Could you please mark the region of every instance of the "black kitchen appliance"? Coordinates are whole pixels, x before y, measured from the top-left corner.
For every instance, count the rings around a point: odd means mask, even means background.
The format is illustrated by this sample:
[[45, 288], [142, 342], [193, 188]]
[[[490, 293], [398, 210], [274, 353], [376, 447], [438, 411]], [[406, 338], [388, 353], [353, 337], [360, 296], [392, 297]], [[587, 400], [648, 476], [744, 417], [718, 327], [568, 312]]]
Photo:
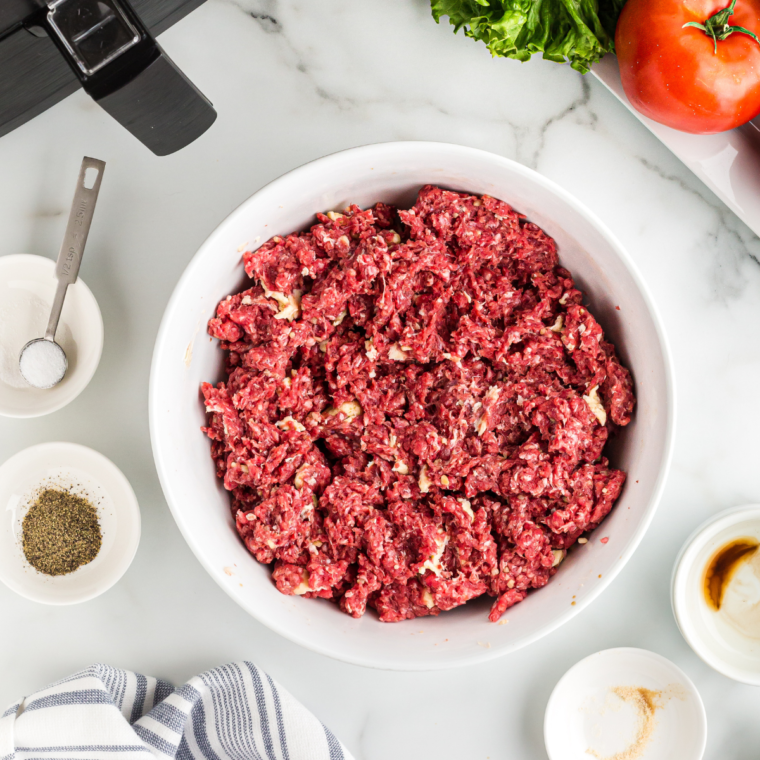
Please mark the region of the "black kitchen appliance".
[[0, 136], [6, 134], [82, 87], [108, 112], [157, 155], [166, 155], [181, 149], [208, 129], [217, 117], [212, 105], [166, 55], [154, 38], [199, 5], [205, 0], [0, 0]]

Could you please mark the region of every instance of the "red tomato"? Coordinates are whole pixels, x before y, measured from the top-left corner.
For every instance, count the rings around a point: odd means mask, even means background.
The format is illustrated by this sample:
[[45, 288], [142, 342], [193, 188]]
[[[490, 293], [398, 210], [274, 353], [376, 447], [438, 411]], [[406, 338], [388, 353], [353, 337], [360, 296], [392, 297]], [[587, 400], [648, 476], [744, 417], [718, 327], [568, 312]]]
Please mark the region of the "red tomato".
[[[701, 29], [683, 26], [690, 21], [702, 24], [728, 6], [727, 0], [627, 0], [616, 26], [615, 43], [623, 87], [630, 101], [637, 110], [655, 121], [685, 132], [708, 134], [728, 130], [745, 123], [760, 113], [760, 43], [746, 34], [735, 31], [725, 38], [715, 40]], [[727, 22], [732, 27], [743, 27], [757, 34], [760, 30], [760, 0], [738, 0]]]

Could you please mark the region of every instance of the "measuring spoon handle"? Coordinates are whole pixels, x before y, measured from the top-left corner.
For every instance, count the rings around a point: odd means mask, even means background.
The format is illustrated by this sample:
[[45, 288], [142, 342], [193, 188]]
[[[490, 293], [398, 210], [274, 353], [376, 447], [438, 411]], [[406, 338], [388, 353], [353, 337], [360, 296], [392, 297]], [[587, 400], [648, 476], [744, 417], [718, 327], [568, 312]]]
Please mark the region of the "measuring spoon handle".
[[81, 166], [66, 230], [57, 260], [56, 273], [58, 284], [45, 337], [49, 340], [54, 340], [68, 286], [76, 282], [93, 216], [105, 165], [102, 160], [84, 157]]

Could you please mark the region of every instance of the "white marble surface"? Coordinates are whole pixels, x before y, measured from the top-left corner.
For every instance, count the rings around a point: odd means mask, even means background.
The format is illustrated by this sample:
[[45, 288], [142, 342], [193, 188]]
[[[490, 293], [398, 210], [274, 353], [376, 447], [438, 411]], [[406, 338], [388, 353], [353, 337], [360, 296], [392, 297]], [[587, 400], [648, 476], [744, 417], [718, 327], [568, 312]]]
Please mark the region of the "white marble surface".
[[[38, 420], [0, 420], [0, 460], [41, 440], [70, 440], [91, 446], [113, 459], [131, 480], [142, 506], [144, 536], [135, 562], [121, 582], [106, 595], [76, 608], [51, 608], [29, 602], [0, 587], [0, 704], [98, 660], [180, 681], [199, 671], [234, 658], [252, 658], [319, 715], [361, 760], [437, 758], [493, 760], [543, 757], [542, 716], [552, 686], [570, 665], [595, 650], [622, 645], [645, 647], [671, 658], [695, 680], [706, 702], [709, 724], [707, 759], [755, 759], [760, 741], [760, 690], [729, 681], [703, 665], [682, 640], [669, 609], [669, 577], [676, 552], [696, 524], [723, 508], [760, 500], [757, 435], [760, 411], [755, 390], [760, 372], [760, 242], [597, 82], [556, 64], [494, 61], [483, 47], [433, 23], [425, 0], [319, 0], [211, 0], [161, 38], [167, 51], [211, 99], [221, 115], [209, 133], [176, 156], [154, 158], [81, 92], [0, 141], [0, 255], [24, 251], [53, 257], [57, 252], [79, 162], [85, 153], [108, 161], [101, 197], [81, 274], [99, 300], [105, 320], [106, 344], [101, 366], [89, 388], [67, 409]], [[148, 436], [147, 382], [153, 342], [165, 304], [182, 270], [202, 240], [230, 210], [263, 184], [298, 164], [344, 147], [396, 139], [433, 139], [472, 145], [517, 159], [557, 181], [598, 213], [628, 247], [655, 293], [673, 346], [679, 389], [679, 421], [674, 464], [658, 514], [639, 550], [615, 582], [592, 606], [564, 627], [517, 654], [478, 667], [439, 673], [397, 673], [366, 670], [319, 657], [280, 638], [247, 616], [209, 578], [184, 543], [165, 504], [153, 466]]]

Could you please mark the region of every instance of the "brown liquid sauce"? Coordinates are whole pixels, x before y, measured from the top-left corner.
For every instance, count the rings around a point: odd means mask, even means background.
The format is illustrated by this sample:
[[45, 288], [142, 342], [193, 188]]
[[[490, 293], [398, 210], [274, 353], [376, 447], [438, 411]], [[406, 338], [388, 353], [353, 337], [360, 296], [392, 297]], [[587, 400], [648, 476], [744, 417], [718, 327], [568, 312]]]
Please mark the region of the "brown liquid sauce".
[[704, 574], [703, 587], [705, 598], [709, 606], [716, 611], [720, 609], [725, 591], [736, 569], [742, 561], [749, 558], [760, 547], [760, 543], [757, 539], [741, 538], [730, 542], [722, 547], [714, 554], [709, 563]]

